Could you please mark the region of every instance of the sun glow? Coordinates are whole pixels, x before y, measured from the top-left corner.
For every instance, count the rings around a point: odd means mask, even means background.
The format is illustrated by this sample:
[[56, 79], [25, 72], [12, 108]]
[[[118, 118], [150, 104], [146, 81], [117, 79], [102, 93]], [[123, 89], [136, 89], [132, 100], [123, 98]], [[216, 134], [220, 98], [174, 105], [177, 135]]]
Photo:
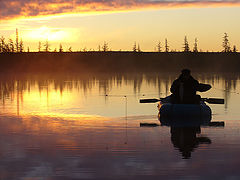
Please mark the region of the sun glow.
[[23, 36], [29, 41], [43, 40], [54, 41], [60, 41], [67, 40], [71, 39], [72, 34], [71, 33], [69, 30], [64, 30], [56, 28], [52, 28], [45, 26], [39, 28], [38, 29], [34, 29], [30, 31], [26, 32], [27, 33]]

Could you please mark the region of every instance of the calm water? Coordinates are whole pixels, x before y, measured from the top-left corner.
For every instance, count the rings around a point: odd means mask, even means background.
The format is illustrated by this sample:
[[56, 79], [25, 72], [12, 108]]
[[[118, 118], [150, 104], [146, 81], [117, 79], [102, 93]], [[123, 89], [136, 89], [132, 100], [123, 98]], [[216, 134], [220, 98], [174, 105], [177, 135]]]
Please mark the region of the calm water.
[[[240, 111], [238, 105], [240, 101], [240, 75], [232, 74], [193, 74], [200, 82], [209, 83], [214, 87], [209, 91], [204, 93], [200, 93], [202, 97], [216, 97], [225, 99], [225, 105], [210, 105], [213, 114], [212, 121], [225, 121], [225, 127], [201, 127], [201, 132], [196, 134], [195, 139], [188, 138], [184, 144], [180, 142], [177, 134], [179, 130], [170, 130], [170, 127], [163, 126], [153, 127], [140, 127], [140, 122], [159, 123], [156, 104], [140, 104], [138, 99], [164, 97], [170, 94], [169, 89], [173, 80], [177, 77], [177, 74], [100, 74], [94, 75], [84, 74], [71, 74], [67, 75], [57, 74], [40, 75], [32, 74], [0, 75], [0, 179], [46, 180], [61, 179], [157, 179], [161, 178], [178, 179], [240, 179], [240, 173], [239, 169], [240, 163]], [[188, 136], [194, 131], [190, 129], [184, 136]]]

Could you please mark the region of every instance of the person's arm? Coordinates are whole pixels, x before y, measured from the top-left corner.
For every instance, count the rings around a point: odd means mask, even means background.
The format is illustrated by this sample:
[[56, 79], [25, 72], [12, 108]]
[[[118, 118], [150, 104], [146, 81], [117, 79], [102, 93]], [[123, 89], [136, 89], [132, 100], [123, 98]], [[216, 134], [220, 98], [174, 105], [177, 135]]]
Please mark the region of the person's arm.
[[211, 89], [211, 85], [208, 84], [198, 83], [197, 87], [197, 91], [201, 92], [205, 92]]

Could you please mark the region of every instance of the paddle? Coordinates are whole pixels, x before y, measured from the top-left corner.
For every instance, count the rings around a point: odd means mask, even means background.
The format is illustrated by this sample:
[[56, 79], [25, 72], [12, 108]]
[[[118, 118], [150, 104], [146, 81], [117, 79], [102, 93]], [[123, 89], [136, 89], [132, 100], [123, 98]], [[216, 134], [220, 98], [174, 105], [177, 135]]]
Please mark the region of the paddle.
[[[224, 99], [216, 98], [202, 98], [200, 99], [210, 104], [224, 104]], [[160, 101], [166, 98], [161, 98], [159, 99], [140, 99], [140, 103], [155, 103]]]
[[224, 99], [216, 98], [202, 98], [203, 101], [205, 101], [210, 104], [224, 104]]
[[[207, 125], [202, 125], [205, 126], [220, 127], [224, 127], [225, 126], [225, 122], [223, 121], [212, 121], [214, 122], [209, 122], [209, 124]], [[140, 126], [141, 127], [156, 127], [161, 125], [157, 123], [148, 123], [146, 122], [142, 123], [141, 121]]]
[[140, 103], [154, 103], [162, 100], [160, 99], [140, 99]]

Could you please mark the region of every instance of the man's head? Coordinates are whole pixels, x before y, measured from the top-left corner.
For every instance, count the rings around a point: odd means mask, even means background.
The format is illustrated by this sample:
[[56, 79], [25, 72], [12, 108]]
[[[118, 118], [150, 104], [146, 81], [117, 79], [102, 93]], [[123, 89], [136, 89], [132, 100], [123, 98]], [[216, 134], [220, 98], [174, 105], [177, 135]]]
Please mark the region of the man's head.
[[183, 69], [181, 72], [183, 73], [181, 74], [184, 79], [186, 79], [190, 78], [191, 74], [191, 71], [188, 69]]

